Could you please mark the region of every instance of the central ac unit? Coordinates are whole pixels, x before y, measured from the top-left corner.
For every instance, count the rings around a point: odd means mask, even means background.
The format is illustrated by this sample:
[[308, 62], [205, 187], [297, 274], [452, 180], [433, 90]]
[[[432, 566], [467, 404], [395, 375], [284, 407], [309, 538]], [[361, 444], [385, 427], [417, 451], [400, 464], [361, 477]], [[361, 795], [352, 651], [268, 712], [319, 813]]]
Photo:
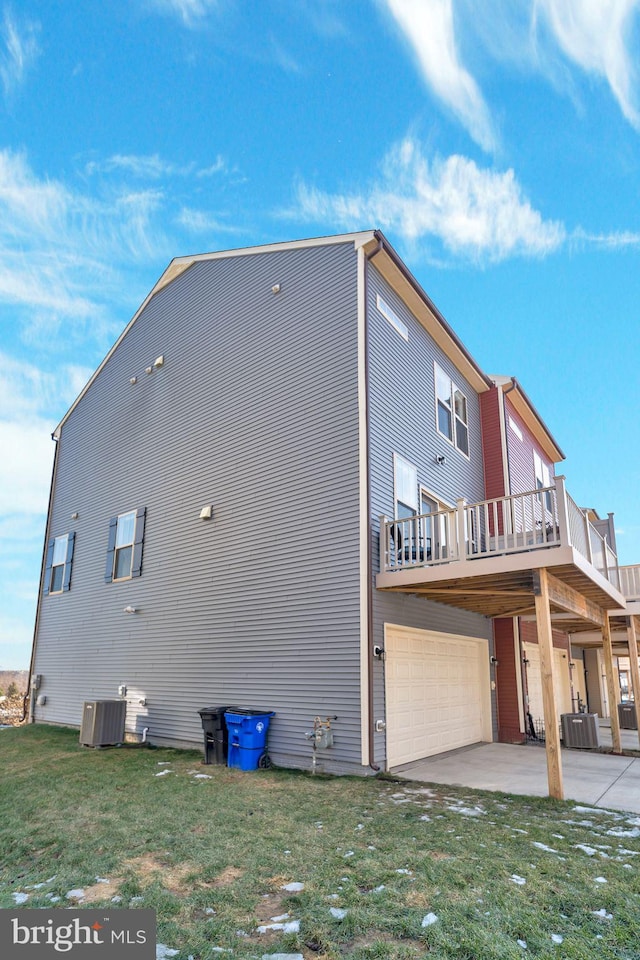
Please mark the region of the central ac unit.
[[95, 747], [117, 744], [124, 742], [126, 711], [126, 700], [103, 700], [85, 701], [83, 708], [82, 723], [80, 733], [80, 744]]
[[621, 729], [638, 730], [638, 723], [635, 702], [619, 703], [618, 708], [619, 724]]
[[565, 747], [582, 748], [596, 748], [600, 746], [599, 737], [598, 714], [591, 714], [574, 713], [561, 715], [561, 721], [562, 737]]

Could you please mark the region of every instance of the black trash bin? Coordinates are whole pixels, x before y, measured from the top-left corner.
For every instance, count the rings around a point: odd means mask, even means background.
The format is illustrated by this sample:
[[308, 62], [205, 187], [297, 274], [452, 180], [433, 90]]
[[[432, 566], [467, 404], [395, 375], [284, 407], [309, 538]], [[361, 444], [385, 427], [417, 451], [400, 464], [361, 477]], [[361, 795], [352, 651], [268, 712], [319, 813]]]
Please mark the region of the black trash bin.
[[204, 733], [204, 763], [226, 765], [228, 750], [228, 731], [225, 721], [225, 712], [230, 708], [227, 706], [215, 706], [199, 709]]

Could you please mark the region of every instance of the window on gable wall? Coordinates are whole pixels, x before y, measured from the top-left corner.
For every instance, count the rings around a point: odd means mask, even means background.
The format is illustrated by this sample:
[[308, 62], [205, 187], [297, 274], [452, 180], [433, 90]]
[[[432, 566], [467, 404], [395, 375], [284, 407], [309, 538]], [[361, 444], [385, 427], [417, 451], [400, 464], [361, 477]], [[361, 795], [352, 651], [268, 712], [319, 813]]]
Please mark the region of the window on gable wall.
[[70, 590], [72, 564], [75, 538], [74, 532], [49, 539], [47, 547], [44, 584], [44, 594], [57, 594]]
[[[536, 490], [541, 490], [551, 486], [551, 479], [549, 467], [542, 459], [534, 449], [533, 455]], [[544, 495], [546, 509], [551, 512], [552, 510], [552, 498], [551, 493], [548, 489]], [[540, 501], [542, 503], [542, 494], [538, 494]]]
[[105, 574], [105, 582], [120, 581], [140, 576], [142, 567], [142, 550], [143, 546], [146, 508], [142, 507], [137, 510], [128, 512], [112, 518], [109, 525], [109, 533]]
[[446, 373], [435, 363], [436, 410], [436, 420], [438, 432], [456, 446], [465, 456], [469, 456], [468, 417], [467, 402], [466, 397]]

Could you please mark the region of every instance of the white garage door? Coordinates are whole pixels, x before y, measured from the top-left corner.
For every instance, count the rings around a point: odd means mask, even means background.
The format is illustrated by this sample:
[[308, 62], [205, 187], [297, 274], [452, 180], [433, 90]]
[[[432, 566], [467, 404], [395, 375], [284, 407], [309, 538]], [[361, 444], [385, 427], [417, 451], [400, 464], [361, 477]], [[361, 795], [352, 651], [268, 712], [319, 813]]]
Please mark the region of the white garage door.
[[465, 638], [429, 631], [386, 625], [385, 630], [385, 663], [387, 750], [387, 764], [391, 767], [484, 740], [492, 740], [489, 681], [488, 646], [486, 640]]
[[[523, 643], [523, 651], [528, 662], [526, 669], [529, 708], [534, 720], [543, 719], [542, 685], [539, 648], [538, 644]], [[567, 652], [561, 649], [554, 648], [554, 679], [556, 707], [559, 718], [562, 713], [572, 712], [569, 670]]]

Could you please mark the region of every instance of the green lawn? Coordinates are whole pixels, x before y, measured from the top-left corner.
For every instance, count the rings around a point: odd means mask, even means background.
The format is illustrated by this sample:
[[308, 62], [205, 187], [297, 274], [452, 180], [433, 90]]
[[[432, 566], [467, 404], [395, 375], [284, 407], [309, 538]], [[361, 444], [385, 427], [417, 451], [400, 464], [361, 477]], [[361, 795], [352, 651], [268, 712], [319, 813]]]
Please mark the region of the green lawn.
[[[261, 957], [280, 952], [311, 958], [484, 958], [552, 957], [558, 960], [640, 958], [640, 818], [557, 802], [375, 779], [313, 777], [284, 769], [244, 773], [202, 764], [200, 753], [144, 748], [81, 749], [77, 731], [35, 726], [0, 731], [0, 908], [14, 907], [16, 894], [27, 894], [26, 908], [68, 904], [70, 890], [84, 890], [84, 905], [142, 906], [157, 910], [159, 942], [176, 951], [176, 960], [207, 960], [214, 957]], [[300, 930], [257, 931], [282, 916]], [[305, 885], [298, 892], [283, 889], [291, 882]]]

